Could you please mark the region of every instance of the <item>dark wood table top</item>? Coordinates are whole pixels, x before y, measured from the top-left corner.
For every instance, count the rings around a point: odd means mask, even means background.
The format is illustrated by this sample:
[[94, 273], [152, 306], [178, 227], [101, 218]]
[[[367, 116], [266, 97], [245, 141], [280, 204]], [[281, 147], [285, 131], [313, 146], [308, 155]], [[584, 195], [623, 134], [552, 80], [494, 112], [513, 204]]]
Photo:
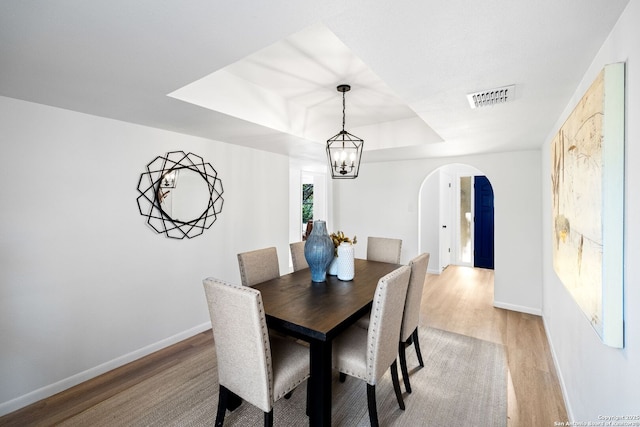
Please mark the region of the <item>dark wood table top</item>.
[[342, 330], [370, 309], [378, 280], [401, 265], [355, 259], [355, 278], [351, 281], [341, 281], [335, 276], [327, 276], [327, 281], [322, 283], [312, 283], [309, 269], [300, 270], [253, 286], [261, 292], [269, 327], [306, 340], [313, 339], [324, 341], [330, 340]]

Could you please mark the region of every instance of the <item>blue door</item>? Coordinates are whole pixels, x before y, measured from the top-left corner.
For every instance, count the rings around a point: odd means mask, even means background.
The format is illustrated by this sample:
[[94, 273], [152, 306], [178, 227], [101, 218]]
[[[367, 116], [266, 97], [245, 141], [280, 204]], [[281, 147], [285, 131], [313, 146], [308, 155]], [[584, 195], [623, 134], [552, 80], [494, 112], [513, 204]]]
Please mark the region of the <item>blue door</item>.
[[474, 228], [474, 267], [494, 269], [494, 197], [492, 187], [486, 176], [474, 176], [474, 216], [475, 223]]

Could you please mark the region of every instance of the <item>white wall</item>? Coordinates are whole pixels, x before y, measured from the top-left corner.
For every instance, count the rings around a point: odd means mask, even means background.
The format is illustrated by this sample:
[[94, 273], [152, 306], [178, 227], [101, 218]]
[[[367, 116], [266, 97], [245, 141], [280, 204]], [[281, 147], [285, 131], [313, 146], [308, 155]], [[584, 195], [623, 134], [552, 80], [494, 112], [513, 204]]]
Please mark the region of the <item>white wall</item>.
[[[0, 415], [18, 408], [207, 328], [209, 321], [201, 282], [207, 275], [238, 282], [237, 252], [275, 245], [278, 249], [281, 271], [288, 269], [288, 214], [289, 162], [287, 157], [218, 142], [0, 97], [0, 140], [3, 163], [0, 173], [0, 380]], [[147, 226], [136, 205], [138, 180], [146, 165], [159, 155], [178, 150], [199, 154], [216, 169], [224, 185], [224, 207], [216, 222], [200, 236], [176, 241], [155, 233]]]
[[439, 267], [440, 263], [440, 217], [439, 212], [440, 190], [440, 176], [439, 169], [427, 177], [420, 188], [419, 196], [419, 210], [418, 214], [419, 230], [419, 245], [418, 250], [421, 252], [426, 252], [430, 254], [430, 258], [428, 268], [428, 272], [432, 274], [441, 274]]
[[[576, 422], [599, 421], [601, 416], [640, 415], [640, 389], [637, 382], [640, 377], [640, 269], [638, 263], [640, 256], [640, 194], [636, 187], [640, 179], [640, 69], [640, 0], [631, 0], [615, 27], [588, 69], [569, 103], [545, 142], [542, 154], [543, 176], [542, 184], [543, 198], [543, 300], [545, 324], [561, 379], [570, 418]], [[604, 345], [554, 272], [552, 260], [552, 244], [550, 162], [550, 141], [605, 64], [626, 61], [626, 98], [625, 235], [625, 288], [624, 292], [625, 332], [625, 349], [614, 349]]]
[[418, 254], [418, 202], [421, 186], [426, 177], [439, 167], [453, 163], [463, 163], [483, 171], [492, 183], [495, 201], [495, 274], [494, 305], [505, 308], [541, 315], [542, 302], [541, 283], [541, 224], [540, 151], [525, 151], [519, 152], [383, 163], [366, 163], [362, 165], [359, 177], [355, 180], [335, 181], [333, 185], [334, 195], [334, 216], [336, 227], [349, 235], [357, 234], [360, 243], [356, 245], [356, 257], [366, 257], [366, 238], [370, 235], [403, 238], [403, 245], [401, 261], [406, 262]]

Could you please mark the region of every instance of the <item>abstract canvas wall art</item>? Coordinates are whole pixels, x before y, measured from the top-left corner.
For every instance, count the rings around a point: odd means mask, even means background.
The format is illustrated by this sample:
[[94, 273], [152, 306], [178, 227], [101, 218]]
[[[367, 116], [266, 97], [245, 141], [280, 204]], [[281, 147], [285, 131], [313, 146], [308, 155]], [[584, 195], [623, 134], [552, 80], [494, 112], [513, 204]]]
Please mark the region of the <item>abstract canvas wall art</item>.
[[624, 184], [624, 81], [625, 71], [624, 62], [605, 66], [569, 116], [551, 143], [551, 169], [553, 220], [553, 262], [555, 271], [604, 343], [621, 349], [624, 345], [623, 283]]

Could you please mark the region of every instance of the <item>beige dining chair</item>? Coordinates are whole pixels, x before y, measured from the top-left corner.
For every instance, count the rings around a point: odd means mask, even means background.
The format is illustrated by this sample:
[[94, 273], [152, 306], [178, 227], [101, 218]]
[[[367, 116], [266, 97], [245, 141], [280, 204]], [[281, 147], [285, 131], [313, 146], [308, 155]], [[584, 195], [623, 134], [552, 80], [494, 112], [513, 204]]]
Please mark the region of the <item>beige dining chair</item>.
[[422, 357], [419, 344], [418, 328], [422, 295], [426, 276], [427, 269], [430, 257], [430, 253], [423, 253], [412, 259], [409, 263], [411, 270], [411, 274], [404, 308], [400, 334], [400, 339], [398, 352], [400, 357], [400, 364], [406, 391], [412, 393], [406, 361], [406, 347], [413, 343], [420, 367], [424, 367], [424, 363]]
[[301, 270], [309, 267], [304, 254], [305, 241], [290, 243], [290, 250], [292, 259], [293, 269], [295, 271]]
[[366, 330], [354, 325], [350, 327], [333, 340], [333, 367], [340, 372], [340, 380], [343, 381], [345, 374], [365, 381], [367, 385], [367, 398], [369, 415], [371, 426], [378, 426], [376, 395], [376, 385], [388, 369], [391, 369], [392, 382], [399, 406], [403, 411], [405, 407], [400, 388], [397, 369], [397, 344], [399, 340], [402, 316], [411, 270], [409, 266], [402, 266], [381, 278], [377, 285], [372, 305], [370, 327]]
[[230, 398], [239, 397], [262, 410], [264, 414], [264, 426], [273, 426], [273, 405], [281, 398], [287, 395], [308, 378], [310, 373], [308, 348], [292, 340], [271, 336], [267, 332], [266, 318], [261, 295], [259, 291], [250, 287], [231, 284], [212, 278], [205, 278], [203, 283], [212, 325], [217, 362], [219, 389], [219, 398], [215, 426], [222, 426]]
[[279, 264], [276, 247], [271, 247], [237, 254], [242, 284], [245, 286], [252, 286], [259, 283], [276, 278], [280, 276]]
[[401, 239], [378, 237], [368, 237], [367, 246], [367, 260], [376, 261], [399, 264], [400, 262], [402, 241]]
[[[378, 237], [368, 237], [367, 246], [367, 260], [399, 264], [400, 262], [402, 241], [401, 239]], [[358, 326], [365, 329], [369, 328], [369, 321], [370, 313], [367, 313], [357, 321]]]

